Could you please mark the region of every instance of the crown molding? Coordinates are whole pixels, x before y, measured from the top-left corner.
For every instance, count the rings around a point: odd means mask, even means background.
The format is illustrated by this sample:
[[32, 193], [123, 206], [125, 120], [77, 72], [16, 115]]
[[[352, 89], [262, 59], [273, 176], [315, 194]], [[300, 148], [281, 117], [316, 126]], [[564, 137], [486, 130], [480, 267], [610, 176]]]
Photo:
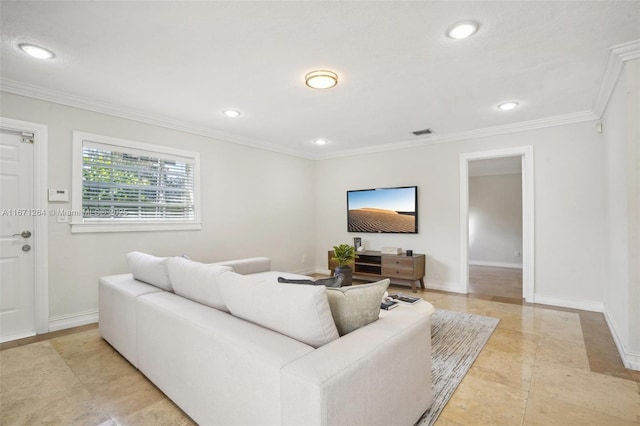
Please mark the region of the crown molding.
[[308, 155], [300, 151], [285, 148], [271, 143], [221, 132], [212, 128], [197, 126], [191, 123], [162, 116], [90, 98], [75, 95], [13, 80], [0, 78], [0, 91], [32, 98], [122, 118], [214, 139], [219, 141], [243, 145], [255, 148], [293, 156], [311, 159]]
[[[460, 141], [558, 126], [599, 119], [600, 116], [590, 111], [586, 111], [509, 124], [478, 129], [438, 135], [434, 134], [420, 138], [355, 149], [338, 151], [325, 154], [311, 154], [296, 150], [286, 148], [267, 142], [224, 133], [211, 128], [196, 126], [194, 124], [90, 98], [78, 96], [9, 79], [0, 79], [0, 91], [55, 103], [131, 120], [210, 138], [224, 142], [233, 143], [296, 157], [314, 160], [321, 160], [414, 148], [436, 144]], [[631, 55], [627, 52], [625, 57], [632, 57], [635, 53]]]
[[622, 71], [624, 63], [628, 61], [640, 58], [640, 40], [637, 40], [614, 46], [609, 49], [609, 56], [602, 81], [593, 109], [595, 115], [600, 119], [603, 115], [614, 90], [619, 77]]
[[598, 118], [592, 111], [584, 111], [582, 112], [574, 113], [521, 122], [466, 131], [456, 132], [441, 135], [433, 134], [423, 138], [392, 143], [357, 149], [340, 151], [323, 155], [318, 155], [313, 159], [320, 160], [382, 152], [419, 147], [430, 145], [467, 140], [539, 129], [583, 122], [588, 121], [597, 120]]

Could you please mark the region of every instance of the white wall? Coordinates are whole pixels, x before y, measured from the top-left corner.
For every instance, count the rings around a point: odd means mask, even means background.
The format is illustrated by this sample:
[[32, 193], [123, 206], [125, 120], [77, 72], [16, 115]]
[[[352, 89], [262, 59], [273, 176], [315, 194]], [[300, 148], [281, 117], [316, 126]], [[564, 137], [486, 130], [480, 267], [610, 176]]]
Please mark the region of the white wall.
[[622, 356], [627, 366], [640, 370], [640, 115], [640, 60], [626, 62], [603, 117], [604, 142], [606, 226], [607, 232], [607, 273], [604, 288], [605, 313]]
[[[459, 229], [459, 156], [464, 153], [532, 145], [535, 157], [535, 239], [536, 245], [535, 294], [551, 300], [568, 300], [593, 308], [603, 301], [602, 286], [606, 276], [605, 260], [607, 241], [604, 233], [603, 136], [595, 132], [595, 122], [589, 122], [402, 150], [319, 161], [315, 162], [214, 140], [208, 138], [19, 96], [2, 93], [2, 116], [49, 125], [49, 187], [71, 188], [71, 139], [73, 130], [177, 147], [200, 152], [203, 166], [203, 229], [199, 231], [99, 234], [71, 234], [68, 225], [55, 223], [50, 217], [49, 256], [51, 318], [95, 311], [97, 304], [97, 277], [127, 271], [124, 254], [131, 250], [147, 251], [159, 255], [188, 254], [196, 260], [209, 261], [259, 255], [271, 256], [275, 268], [292, 271], [326, 270], [326, 251], [336, 244], [352, 242], [354, 236], [363, 237], [365, 248], [378, 249], [384, 246], [397, 246], [427, 254], [427, 285], [460, 291]], [[407, 185], [419, 185], [419, 235], [349, 234], [346, 230], [346, 190]], [[301, 262], [303, 255], [309, 256], [308, 265]]]
[[[504, 267], [522, 268], [522, 174], [499, 174], [501, 175], [477, 176], [469, 176], [469, 264]], [[517, 250], [521, 255], [514, 255]]]
[[[200, 152], [202, 168], [202, 231], [71, 234], [69, 225], [56, 223], [55, 218], [49, 218], [49, 277], [50, 315], [52, 319], [95, 312], [97, 308], [97, 284], [99, 276], [128, 272], [124, 254], [135, 249], [162, 256], [187, 254], [195, 260], [207, 262], [251, 256], [267, 256], [272, 258], [273, 266], [284, 271], [313, 270], [313, 263], [302, 264], [301, 256], [306, 254], [311, 261], [314, 253], [314, 167], [311, 161], [233, 144], [106, 115], [9, 94], [2, 93], [2, 116], [49, 125], [49, 187], [54, 188], [71, 188], [72, 131], [77, 130], [131, 140], [175, 147]], [[54, 203], [50, 208], [71, 208], [68, 204]]]
[[[409, 149], [318, 161], [316, 167], [317, 218], [316, 223], [316, 263], [319, 269], [326, 269], [326, 251], [339, 242], [349, 243], [355, 235], [362, 237], [366, 248], [379, 249], [384, 246], [397, 246], [427, 255], [426, 283], [430, 286], [460, 291], [459, 202], [459, 156], [463, 153], [530, 145], [534, 147], [535, 165], [535, 294], [548, 300], [565, 301], [590, 308], [601, 306], [602, 298], [601, 286], [605, 275], [604, 258], [604, 219], [602, 171], [602, 136], [595, 131], [595, 121], [576, 124]], [[351, 234], [346, 232], [346, 209], [345, 190], [404, 185], [419, 185], [419, 235], [399, 235]]]

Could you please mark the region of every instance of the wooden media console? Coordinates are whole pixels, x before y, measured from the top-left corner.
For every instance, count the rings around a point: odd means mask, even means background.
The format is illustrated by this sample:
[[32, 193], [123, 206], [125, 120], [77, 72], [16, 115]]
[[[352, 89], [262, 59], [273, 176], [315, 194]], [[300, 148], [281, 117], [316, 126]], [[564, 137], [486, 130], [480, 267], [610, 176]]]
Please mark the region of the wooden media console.
[[[352, 267], [354, 277], [377, 280], [387, 278], [396, 281], [410, 282], [413, 293], [416, 293], [416, 282], [419, 282], [421, 288], [425, 288], [424, 282], [425, 268], [425, 255], [414, 253], [412, 256], [383, 254], [378, 251], [364, 251], [358, 253], [358, 257]], [[332, 260], [334, 256], [333, 250], [328, 250], [328, 266], [331, 271], [331, 276], [333, 276], [335, 268], [338, 266], [336, 261]]]

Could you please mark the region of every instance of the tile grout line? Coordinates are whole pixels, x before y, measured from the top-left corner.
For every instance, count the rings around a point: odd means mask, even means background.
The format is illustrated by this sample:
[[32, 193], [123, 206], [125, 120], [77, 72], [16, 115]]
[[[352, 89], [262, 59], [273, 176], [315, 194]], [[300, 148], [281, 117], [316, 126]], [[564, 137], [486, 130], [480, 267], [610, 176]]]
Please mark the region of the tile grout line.
[[541, 324], [539, 332], [536, 335], [536, 348], [533, 359], [532, 370], [530, 379], [527, 391], [527, 397], [525, 407], [522, 420], [522, 426], [524, 426], [526, 419], [527, 411], [530, 407], [531, 399], [531, 392], [534, 380], [534, 376], [535, 376], [538, 369], [537, 362], [538, 354], [540, 347], [541, 340], [542, 324]]
[[57, 338], [68, 336], [74, 334], [79, 334], [95, 327], [92, 327], [85, 329], [86, 326], [80, 326], [84, 327], [73, 333], [65, 334], [47, 339], [46, 340], [51, 346], [65, 364], [74, 375], [83, 388], [90, 396], [92, 401], [97, 405], [104, 416], [107, 420], [98, 426], [105, 426], [109, 425], [108, 421], [116, 424], [114, 425], [121, 425], [99, 401], [95, 396], [93, 392], [90, 391], [85, 383], [81, 379], [78, 375], [75, 370], [67, 361], [53, 344], [51, 344], [51, 341]]

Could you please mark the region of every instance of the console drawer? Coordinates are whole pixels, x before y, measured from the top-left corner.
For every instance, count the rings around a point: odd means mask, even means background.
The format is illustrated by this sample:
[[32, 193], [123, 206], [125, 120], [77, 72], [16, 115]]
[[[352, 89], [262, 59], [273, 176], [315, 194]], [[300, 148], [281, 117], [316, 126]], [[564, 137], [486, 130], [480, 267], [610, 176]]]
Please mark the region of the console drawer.
[[391, 268], [393, 267], [387, 268], [383, 267], [382, 271], [382, 275], [389, 278], [394, 279], [392, 278], [411, 280], [415, 279], [414, 277], [414, 273], [413, 269], [409, 268], [408, 269], [402, 268]]
[[413, 268], [414, 262], [414, 257], [408, 256], [386, 256], [382, 255], [382, 264], [384, 268], [384, 266], [395, 267], [402, 267]]
[[412, 257], [383, 256], [382, 261], [382, 275], [391, 278], [413, 280], [415, 272], [414, 265], [414, 258]]

